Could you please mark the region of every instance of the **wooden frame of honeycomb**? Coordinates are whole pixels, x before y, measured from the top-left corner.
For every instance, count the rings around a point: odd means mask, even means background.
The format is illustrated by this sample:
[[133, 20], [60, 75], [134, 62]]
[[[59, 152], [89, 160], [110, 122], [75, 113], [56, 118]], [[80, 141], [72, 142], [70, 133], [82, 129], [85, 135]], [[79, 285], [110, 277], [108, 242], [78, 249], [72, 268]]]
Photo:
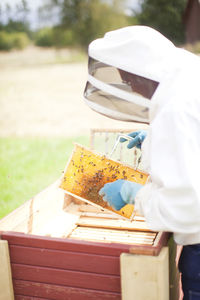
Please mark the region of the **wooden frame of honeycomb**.
[[104, 155], [95, 152], [88, 149], [81, 145], [75, 144], [73, 152], [70, 159], [67, 164], [61, 181], [60, 188], [64, 189], [68, 194], [88, 203], [97, 206], [115, 213], [125, 218], [132, 220], [135, 214], [134, 209], [134, 205], [128, 204], [124, 206], [121, 210], [117, 211], [115, 210], [106, 203], [98, 193], [101, 188], [108, 182], [112, 182], [119, 179], [123, 179], [135, 182], [143, 185], [147, 182], [149, 175], [139, 170], [136, 170], [130, 166], [124, 164], [120, 162], [116, 161], [110, 159]]

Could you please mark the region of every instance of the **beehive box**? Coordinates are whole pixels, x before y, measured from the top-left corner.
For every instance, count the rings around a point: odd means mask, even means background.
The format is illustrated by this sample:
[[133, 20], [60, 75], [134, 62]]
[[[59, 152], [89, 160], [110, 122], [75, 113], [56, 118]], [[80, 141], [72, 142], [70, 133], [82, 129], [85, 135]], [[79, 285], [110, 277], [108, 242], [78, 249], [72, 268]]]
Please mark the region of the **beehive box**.
[[[174, 262], [175, 256], [175, 250], [169, 250], [171, 268], [167, 271], [164, 266], [168, 265], [168, 257], [161, 254], [170, 236], [166, 233], [159, 233], [151, 232], [139, 217], [131, 223], [125, 220], [116, 219], [107, 213], [100, 211], [94, 211], [93, 207], [84, 204], [80, 205], [68, 200], [67, 207], [65, 194], [58, 187], [58, 181], [48, 188], [0, 221], [0, 235], [2, 242], [7, 241], [9, 249], [15, 300], [51, 299], [62, 300], [102, 300], [106, 299], [110, 300], [145, 299], [142, 286], [146, 286], [145, 291], [152, 290], [151, 280], [152, 276], [151, 272], [155, 273], [153, 277], [155, 281], [152, 288], [157, 291], [162, 277], [164, 289], [155, 300], [165, 300], [169, 287], [168, 277], [170, 273], [171, 283], [171, 289], [173, 295], [170, 299], [177, 300], [177, 287], [178, 277]], [[128, 289], [123, 278], [127, 276], [127, 272], [124, 272], [123, 262], [124, 258], [126, 263], [127, 257], [122, 257], [126, 254], [134, 253], [132, 257], [136, 257], [141, 264], [142, 268], [138, 274], [138, 278], [133, 277], [141, 287], [140, 292], [135, 293], [135, 298], [127, 298]], [[152, 258], [149, 267], [143, 263], [147, 256]], [[140, 272], [146, 276], [146, 283], [140, 278]], [[4, 283], [3, 290], [8, 291]], [[168, 249], [174, 249], [174, 245]], [[133, 282], [128, 285], [132, 286]]]
[[117, 161], [110, 159], [104, 155], [97, 153], [77, 144], [75, 144], [74, 150], [65, 170], [63, 178], [60, 187], [64, 189], [67, 193], [81, 200], [86, 201], [93, 204], [120, 215], [128, 219], [132, 219], [134, 216], [134, 205], [128, 204], [124, 206], [121, 210], [117, 211], [113, 210], [102, 198], [99, 194], [99, 191], [106, 183], [121, 179], [132, 181], [143, 185], [147, 182], [148, 174], [123, 164]]
[[[175, 263], [176, 248], [173, 242], [168, 243], [169, 233], [153, 232], [147, 227], [144, 218], [136, 215], [131, 223], [120, 216], [79, 201], [66, 195], [65, 191], [59, 188], [62, 181], [60, 179], [49, 187], [31, 199], [0, 221], [0, 251], [2, 276], [4, 280], [0, 280], [0, 300], [8, 300], [13, 299], [11, 290], [13, 286], [14, 299], [19, 300], [49, 299], [62, 300], [126, 300], [133, 299], [147, 300], [146, 294], [153, 295], [153, 300], [168, 300], [170, 291], [170, 300], [178, 300], [178, 275]], [[9, 270], [8, 264], [11, 268], [11, 278], [9, 272], [5, 274], [4, 270]], [[127, 269], [127, 264], [133, 266], [133, 270]], [[135, 288], [134, 295], [132, 289], [133, 285], [140, 288]], [[138, 275], [131, 276], [134, 271]], [[9, 252], [5, 249], [7, 244]]]

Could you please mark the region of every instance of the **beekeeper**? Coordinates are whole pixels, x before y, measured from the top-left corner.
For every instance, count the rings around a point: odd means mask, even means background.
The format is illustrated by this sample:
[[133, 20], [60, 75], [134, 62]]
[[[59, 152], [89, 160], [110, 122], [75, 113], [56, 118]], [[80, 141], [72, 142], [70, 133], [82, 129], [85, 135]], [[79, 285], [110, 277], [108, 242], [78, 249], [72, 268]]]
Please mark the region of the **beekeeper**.
[[134, 139], [128, 143], [128, 147], [142, 147], [143, 164], [151, 179], [145, 186], [125, 180], [119, 180], [105, 185], [100, 191], [105, 201], [118, 210], [128, 203], [134, 203], [137, 210], [144, 215], [149, 227], [156, 231], [168, 231], [174, 233], [174, 239], [176, 243], [184, 246], [179, 263], [179, 267], [182, 274], [182, 280], [184, 296], [184, 300], [200, 300], [200, 181], [199, 177], [200, 165], [200, 59], [195, 55], [177, 47], [160, 33], [151, 28], [144, 26], [131, 26], [114, 31], [106, 33], [104, 37], [93, 41], [89, 47], [89, 75], [84, 94], [85, 101], [92, 109], [108, 117], [119, 120], [134, 122], [146, 123], [150, 125], [148, 131], [140, 131], [131, 134]]

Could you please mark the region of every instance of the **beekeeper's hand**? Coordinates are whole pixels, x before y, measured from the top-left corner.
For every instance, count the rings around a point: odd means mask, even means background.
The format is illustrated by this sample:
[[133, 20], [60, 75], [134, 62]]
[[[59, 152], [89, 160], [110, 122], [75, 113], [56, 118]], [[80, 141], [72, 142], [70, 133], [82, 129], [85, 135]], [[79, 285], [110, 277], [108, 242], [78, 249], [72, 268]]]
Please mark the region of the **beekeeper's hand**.
[[[127, 146], [128, 149], [130, 149], [134, 147], [136, 147], [140, 149], [141, 149], [141, 146], [143, 142], [146, 137], [147, 133], [145, 130], [143, 130], [139, 131], [133, 132], [127, 135], [133, 138], [133, 139], [129, 141], [128, 145]], [[124, 142], [128, 140], [124, 138], [120, 138], [120, 142], [122, 143]]]
[[142, 187], [142, 185], [129, 181], [121, 179], [118, 180], [110, 183], [105, 184], [103, 188], [99, 191], [99, 195], [102, 196], [104, 201], [108, 202], [109, 205], [116, 210], [120, 210], [121, 208], [127, 204], [134, 204], [135, 202], [135, 197], [137, 193]]

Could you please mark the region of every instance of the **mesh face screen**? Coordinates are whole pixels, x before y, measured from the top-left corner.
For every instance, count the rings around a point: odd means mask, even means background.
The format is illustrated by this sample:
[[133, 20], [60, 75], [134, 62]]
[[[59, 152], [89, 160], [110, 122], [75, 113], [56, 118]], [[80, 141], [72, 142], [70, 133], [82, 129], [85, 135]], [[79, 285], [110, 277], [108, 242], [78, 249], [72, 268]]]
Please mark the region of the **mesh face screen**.
[[112, 85], [116, 85], [121, 89], [133, 94], [137, 94], [142, 96], [147, 99], [151, 99], [159, 83], [150, 79], [145, 78], [117, 68], [100, 62], [93, 59], [94, 58], [89, 58], [88, 69], [89, 74], [96, 78], [97, 79], [105, 83]]
[[89, 78], [84, 93], [85, 99], [87, 99], [87, 103], [91, 108], [100, 113], [115, 119], [126, 121], [133, 121], [145, 123], [148, 123], [149, 115], [149, 110], [150, 100], [158, 85], [157, 82], [135, 75], [105, 64], [90, 58], [88, 67], [89, 73]]

